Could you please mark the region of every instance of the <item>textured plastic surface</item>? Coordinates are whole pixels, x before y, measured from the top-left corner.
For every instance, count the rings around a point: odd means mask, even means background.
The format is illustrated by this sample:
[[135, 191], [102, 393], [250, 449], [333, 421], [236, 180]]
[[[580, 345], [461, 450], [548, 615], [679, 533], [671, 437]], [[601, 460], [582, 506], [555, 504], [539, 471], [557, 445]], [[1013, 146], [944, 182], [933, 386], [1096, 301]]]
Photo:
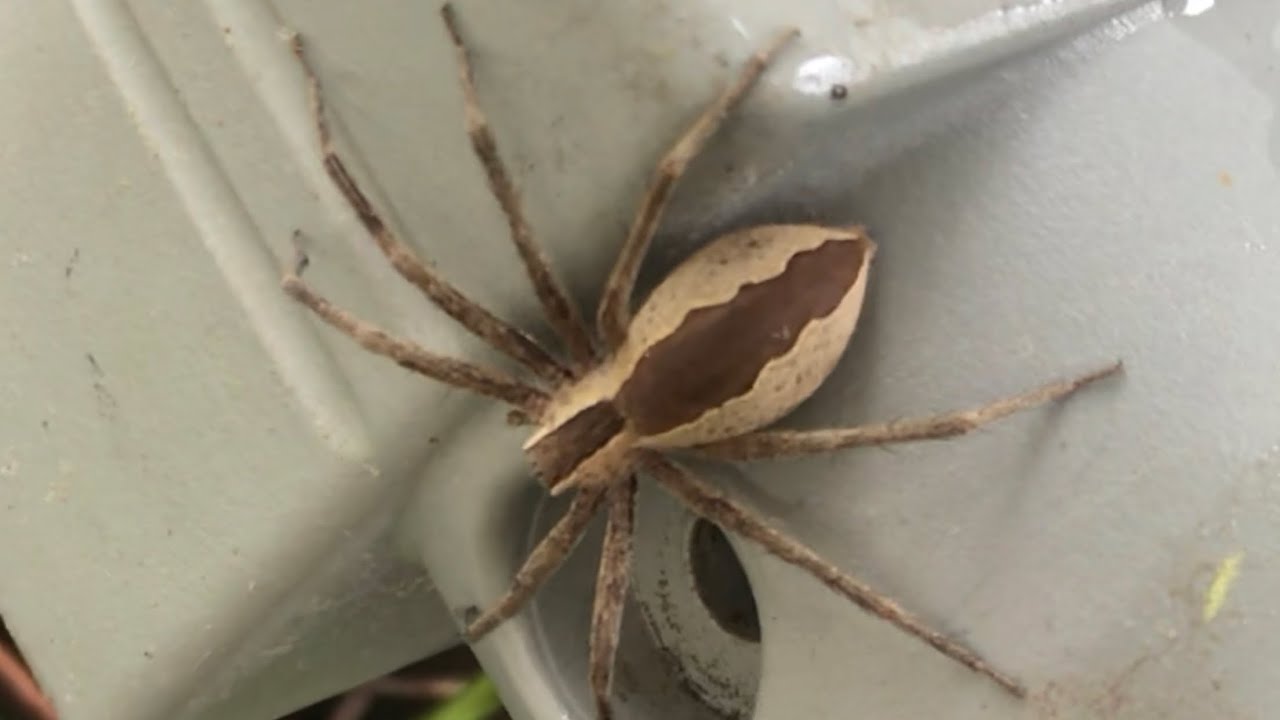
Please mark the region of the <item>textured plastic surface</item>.
[[[1035, 697], [1022, 705], [748, 546], [738, 546], [762, 616], [760, 644], [728, 640], [689, 594], [682, 558], [688, 516], [649, 487], [641, 492], [641, 556], [617, 685], [625, 717], [707, 717], [648, 638], [641, 617], [674, 622], [697, 690], [723, 709], [754, 707], [754, 717], [1056, 717], [1265, 717], [1275, 704], [1277, 547], [1277, 314], [1280, 12], [1271, 0], [1237, 0], [1195, 17], [1158, 19], [1158, 4], [1110, 21], [1128, 3], [1060, 2], [997, 10], [998, 3], [562, 3], [460, 2], [485, 102], [539, 234], [583, 303], [593, 298], [656, 156], [761, 37], [787, 22], [807, 33], [749, 100], [747, 110], [682, 184], [648, 278], [724, 227], [761, 220], [865, 221], [881, 244], [863, 325], [831, 382], [789, 422], [813, 427], [965, 406], [1121, 355], [1129, 373], [1052, 411], [1031, 414], [957, 442], [741, 468], [703, 468], [819, 549], [1030, 682]], [[500, 409], [406, 375], [317, 325], [282, 298], [275, 283], [294, 227], [309, 233], [313, 280], [344, 305], [444, 352], [494, 359], [397, 282], [328, 185], [314, 155], [301, 78], [278, 31], [291, 26], [307, 35], [348, 153], [396, 224], [456, 282], [508, 318], [539, 329], [533, 302], [464, 137], [453, 66], [430, 3], [215, 2], [196, 4], [80, 0], [3, 9], [0, 85], [22, 96], [0, 104], [0, 324], [6, 343], [0, 367], [0, 609], [65, 718], [268, 718], [453, 641], [452, 611], [494, 599], [553, 508], [543, 507]], [[477, 648], [518, 718], [581, 716], [592, 557], [589, 540], [533, 610]], [[1231, 557], [1240, 558], [1234, 583], [1213, 575]], [[829, 83], [846, 82], [849, 96], [832, 101]], [[444, 603], [416, 567], [421, 555]]]

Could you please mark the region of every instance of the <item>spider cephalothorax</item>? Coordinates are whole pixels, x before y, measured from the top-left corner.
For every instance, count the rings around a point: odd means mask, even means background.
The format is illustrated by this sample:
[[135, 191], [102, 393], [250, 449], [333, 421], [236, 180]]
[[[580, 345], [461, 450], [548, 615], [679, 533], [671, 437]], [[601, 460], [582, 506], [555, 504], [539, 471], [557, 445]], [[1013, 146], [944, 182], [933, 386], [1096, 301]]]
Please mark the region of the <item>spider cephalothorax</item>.
[[[304, 256], [283, 279], [286, 292], [365, 347], [423, 375], [509, 403], [516, 418], [536, 425], [523, 447], [532, 469], [553, 494], [573, 492], [568, 510], [533, 549], [504, 597], [467, 620], [466, 636], [473, 643], [519, 611], [570, 551], [602, 505], [607, 519], [589, 642], [590, 681], [598, 717], [608, 717], [610, 680], [629, 574], [637, 472], [645, 472], [699, 515], [813, 575], [821, 583], [1020, 696], [1026, 692], [1019, 683], [778, 530], [757, 513], [720, 492], [662, 454], [664, 449], [683, 448], [722, 460], [743, 461], [960, 435], [1001, 417], [1062, 397], [1121, 368], [1119, 363], [969, 410], [889, 423], [806, 431], [762, 430], [791, 411], [822, 385], [844, 350], [858, 321], [875, 246], [861, 227], [765, 225], [743, 228], [714, 240], [670, 272], [633, 316], [631, 306], [636, 274], [674, 186], [688, 164], [796, 32], [788, 30], [753, 56], [733, 83], [710, 104], [662, 158], [606, 284], [597, 312], [595, 338], [562, 288], [533, 237], [476, 96], [469, 59], [449, 5], [441, 8], [446, 31], [457, 52], [468, 136], [510, 225], [512, 238], [549, 322], [564, 345], [566, 360], [561, 360], [454, 288], [391, 233], [332, 147], [316, 77], [306, 63], [324, 166], [369, 233], [400, 274], [458, 322], [531, 372], [536, 380], [442, 356], [391, 335], [333, 306], [300, 279]], [[294, 50], [303, 58], [301, 40], [294, 38]]]

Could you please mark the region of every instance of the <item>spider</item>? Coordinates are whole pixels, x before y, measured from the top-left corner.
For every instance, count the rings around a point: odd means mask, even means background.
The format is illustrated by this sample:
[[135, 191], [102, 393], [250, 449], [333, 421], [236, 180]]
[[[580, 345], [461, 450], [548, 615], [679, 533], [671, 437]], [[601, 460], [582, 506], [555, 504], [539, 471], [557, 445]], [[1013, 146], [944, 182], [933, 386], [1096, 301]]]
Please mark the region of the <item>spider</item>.
[[536, 426], [523, 448], [532, 470], [552, 495], [574, 493], [566, 511], [528, 556], [508, 591], [486, 610], [467, 617], [464, 636], [472, 644], [520, 611], [571, 551], [599, 510], [607, 515], [589, 633], [589, 682], [598, 719], [610, 718], [609, 692], [630, 570], [637, 474], [644, 472], [698, 515], [800, 568], [837, 593], [1021, 697], [1024, 686], [967, 648], [926, 624], [668, 457], [665, 451], [682, 449], [725, 461], [746, 461], [958, 436], [1013, 413], [1057, 400], [1122, 369], [1119, 362], [972, 409], [894, 422], [808, 431], [768, 429], [816, 391], [843, 353], [857, 324], [875, 245], [861, 226], [767, 225], [748, 227], [719, 237], [675, 267], [633, 313], [632, 298], [637, 273], [675, 185], [687, 167], [798, 31], [786, 29], [752, 56], [729, 85], [705, 108], [659, 161], [610, 274], [597, 309], [594, 335], [554, 274], [544, 251], [536, 242], [478, 99], [469, 54], [450, 4], [441, 7], [444, 28], [456, 53], [467, 133], [547, 320], [564, 347], [563, 355], [551, 354], [528, 335], [478, 305], [421, 260], [389, 229], [336, 152], [328, 129], [320, 84], [296, 34], [291, 42], [308, 80], [314, 121], [325, 169], [394, 269], [448, 315], [524, 368], [534, 379], [436, 354], [355, 317], [328, 301], [300, 279], [307, 260], [301, 249], [281, 282], [285, 292], [363, 347], [423, 376], [509, 404], [514, 422]]

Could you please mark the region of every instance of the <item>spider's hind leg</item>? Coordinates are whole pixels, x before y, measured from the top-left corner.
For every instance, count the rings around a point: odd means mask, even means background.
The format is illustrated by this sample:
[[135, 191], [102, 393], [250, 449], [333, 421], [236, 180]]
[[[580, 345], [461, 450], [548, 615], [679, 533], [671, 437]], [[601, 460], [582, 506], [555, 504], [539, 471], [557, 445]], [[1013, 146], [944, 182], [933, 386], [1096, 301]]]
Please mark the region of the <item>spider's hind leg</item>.
[[849, 427], [809, 430], [762, 430], [695, 448], [699, 453], [726, 460], [743, 461], [816, 454], [854, 447], [951, 438], [969, 433], [1010, 415], [1068, 397], [1086, 386], [1118, 373], [1123, 369], [1122, 363], [1118, 361], [1076, 377], [1050, 382], [1020, 394], [997, 400], [978, 407], [931, 416]]
[[995, 668], [973, 651], [926, 625], [893, 601], [857, 579], [845, 573], [799, 541], [772, 527], [766, 519], [660, 455], [650, 452], [645, 454], [643, 463], [663, 488], [674, 495], [699, 516], [762, 547], [766, 551], [785, 562], [805, 571], [829, 588], [857, 605], [921, 640], [948, 657], [989, 678], [1016, 697], [1024, 697], [1027, 691], [1018, 681]]

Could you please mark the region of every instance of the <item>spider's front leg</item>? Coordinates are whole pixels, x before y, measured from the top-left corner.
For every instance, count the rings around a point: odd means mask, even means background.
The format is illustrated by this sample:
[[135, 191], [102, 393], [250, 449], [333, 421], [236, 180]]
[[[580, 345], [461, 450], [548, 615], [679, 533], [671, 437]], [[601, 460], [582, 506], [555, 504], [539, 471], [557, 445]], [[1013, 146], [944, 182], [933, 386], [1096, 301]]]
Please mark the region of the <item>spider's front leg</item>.
[[622, 616], [629, 584], [633, 548], [635, 496], [637, 487], [636, 477], [629, 472], [612, 480], [607, 491], [608, 515], [593, 604], [591, 628], [589, 635], [589, 681], [597, 711], [596, 720], [608, 720], [612, 715], [609, 703], [609, 696], [614, 661], [620, 638]]
[[469, 620], [464, 634], [467, 641], [474, 644], [506, 620], [520, 612], [538, 590], [561, 565], [585, 533], [590, 521], [604, 500], [605, 488], [601, 486], [581, 489], [574, 497], [567, 511], [529, 554], [522, 566], [517, 572], [510, 588], [489, 609]]
[[457, 25], [456, 17], [451, 5], [446, 2], [439, 11], [456, 53], [463, 99], [467, 133], [474, 152], [486, 173], [490, 188], [507, 218], [511, 238], [521, 259], [548, 321], [565, 345], [579, 369], [589, 367], [595, 361], [595, 352], [589, 331], [578, 310], [554, 275], [547, 255], [534, 239], [517, 190], [499, 154], [496, 141], [486, 116], [479, 102], [468, 50]]
[[302, 67], [309, 87], [313, 119], [325, 170], [376, 244], [400, 275], [417, 287], [435, 305], [475, 335], [553, 384], [563, 383], [572, 375], [526, 333], [502, 320], [463, 293], [446, 280], [431, 266], [421, 261], [406, 244], [393, 233], [369, 198], [363, 191], [335, 148], [326, 116], [324, 98], [318, 78], [307, 59], [301, 37], [295, 34], [291, 39], [292, 48]]
[[465, 632], [466, 641], [474, 643], [521, 610], [534, 594], [559, 567], [584, 534], [589, 522], [602, 503], [607, 505], [607, 524], [598, 571], [589, 642], [589, 681], [597, 711], [597, 720], [607, 720], [611, 715], [609, 700], [613, 663], [619, 643], [622, 613], [629, 581], [634, 528], [634, 508], [637, 483], [634, 474], [626, 473], [605, 484], [587, 486], [577, 492], [568, 510], [533, 550], [517, 574], [510, 589], [487, 610], [470, 621]]
[[536, 417], [541, 414], [549, 398], [543, 390], [498, 370], [434, 353], [411, 342], [394, 336], [382, 329], [335, 306], [301, 279], [301, 275], [307, 264], [307, 257], [298, 246], [300, 233], [294, 232], [295, 262], [285, 271], [281, 286], [287, 294], [313, 312], [328, 324], [350, 337], [369, 352], [389, 358], [404, 368], [452, 386], [468, 390], [508, 403], [521, 414]]

